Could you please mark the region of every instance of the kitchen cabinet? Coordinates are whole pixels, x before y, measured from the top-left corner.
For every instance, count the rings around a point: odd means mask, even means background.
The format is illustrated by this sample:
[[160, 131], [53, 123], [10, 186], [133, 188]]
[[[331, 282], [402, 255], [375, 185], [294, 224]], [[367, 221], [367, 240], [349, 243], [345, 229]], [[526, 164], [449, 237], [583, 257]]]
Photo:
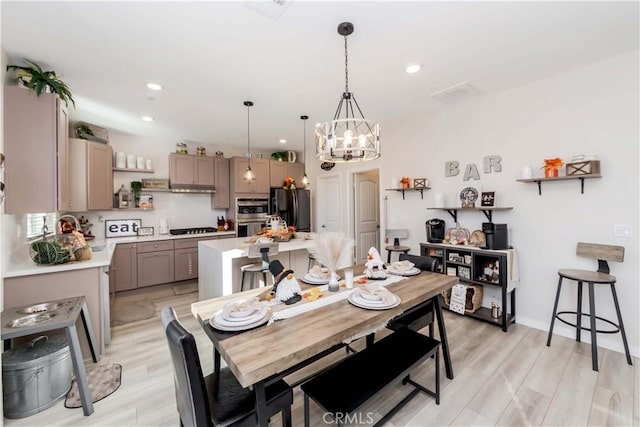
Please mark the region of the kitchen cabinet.
[[229, 159], [216, 157], [214, 160], [214, 172], [216, 193], [211, 196], [211, 205], [212, 209], [227, 209], [231, 207], [230, 186], [229, 177], [230, 167], [230, 163]]
[[137, 244], [133, 243], [117, 244], [115, 250], [113, 257], [113, 267], [110, 267], [109, 273], [111, 278], [113, 276], [115, 283], [115, 291], [121, 291], [133, 289], [136, 289], [138, 285], [137, 268]]
[[138, 275], [138, 288], [165, 283], [169, 283], [174, 281], [174, 245], [172, 240], [165, 240], [138, 244], [137, 251]]
[[251, 167], [254, 174], [255, 178], [251, 183], [244, 180], [244, 173], [249, 164], [249, 159], [245, 157], [232, 157], [231, 162], [230, 173], [231, 193], [235, 194], [240, 193], [260, 193], [268, 195], [270, 190], [269, 167], [269, 160], [265, 159], [251, 159]]
[[113, 153], [110, 145], [81, 139], [70, 138], [69, 143], [69, 173], [70, 185], [69, 210], [80, 212], [95, 210], [111, 210], [113, 202]]
[[64, 103], [56, 94], [42, 93], [39, 97], [31, 90], [15, 86], [4, 86], [4, 147], [6, 159], [5, 166], [5, 213], [12, 214], [51, 212], [69, 210], [68, 202], [69, 194], [68, 163], [68, 136], [69, 122], [68, 113]]
[[181, 186], [202, 186], [213, 187], [215, 183], [214, 164], [214, 158], [212, 157], [172, 153], [169, 157], [169, 170], [170, 184], [172, 188], [178, 188]]
[[270, 171], [270, 187], [282, 187], [285, 179], [288, 177], [292, 177], [295, 181], [297, 186], [302, 189], [302, 181], [304, 174], [304, 164], [300, 163], [292, 163], [283, 161], [271, 160], [269, 161]]
[[174, 280], [179, 281], [193, 279], [197, 278], [198, 274], [198, 240], [208, 240], [206, 237], [201, 239], [191, 239], [179, 240], [174, 242], [175, 252], [174, 250], [175, 272]]
[[510, 286], [509, 279], [512, 275], [510, 262], [514, 256], [514, 249], [504, 250], [486, 250], [470, 246], [427, 243], [420, 243], [420, 251], [421, 255], [439, 259], [441, 268], [440, 273], [457, 276], [461, 284], [480, 286], [491, 286], [500, 288], [500, 300], [497, 304], [501, 311], [500, 317], [493, 317], [490, 308], [480, 307], [473, 312], [465, 311], [465, 315], [501, 327], [504, 332], [508, 331], [509, 324], [515, 323], [516, 309], [516, 292], [515, 285]]

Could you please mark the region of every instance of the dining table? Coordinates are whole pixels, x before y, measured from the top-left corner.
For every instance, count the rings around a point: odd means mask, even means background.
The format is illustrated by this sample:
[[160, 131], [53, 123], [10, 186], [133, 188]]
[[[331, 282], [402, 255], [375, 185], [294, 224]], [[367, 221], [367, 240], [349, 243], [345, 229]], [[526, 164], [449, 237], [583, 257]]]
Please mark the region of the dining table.
[[[279, 320], [269, 322], [249, 330], [241, 331], [221, 331], [210, 325], [210, 319], [228, 303], [241, 299], [257, 297], [262, 298], [269, 288], [259, 288], [196, 302], [191, 305], [191, 311], [214, 345], [214, 370], [220, 370], [220, 357], [222, 357], [239, 382], [244, 387], [253, 387], [256, 400], [256, 411], [260, 426], [267, 426], [265, 386], [298, 370], [361, 337], [367, 337], [367, 344], [372, 343], [375, 332], [383, 329], [390, 321], [406, 312], [431, 303], [437, 322], [447, 378], [454, 379], [442, 309], [442, 293], [458, 283], [458, 277], [423, 271], [418, 275], [398, 278], [385, 287], [400, 298], [399, 303], [391, 308], [382, 310], [360, 308], [350, 303], [348, 297], [326, 304], [333, 293], [325, 291], [327, 299], [316, 308]], [[311, 286], [300, 282], [303, 292]], [[362, 266], [355, 266], [354, 271], [362, 271]]]

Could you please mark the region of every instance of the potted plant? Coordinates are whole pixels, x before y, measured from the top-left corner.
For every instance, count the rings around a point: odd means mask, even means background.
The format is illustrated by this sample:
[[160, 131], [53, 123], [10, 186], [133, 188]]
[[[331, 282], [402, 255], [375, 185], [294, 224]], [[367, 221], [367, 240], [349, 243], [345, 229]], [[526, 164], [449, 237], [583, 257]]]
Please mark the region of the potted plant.
[[75, 102], [68, 86], [61, 80], [57, 76], [55, 71], [44, 71], [40, 65], [34, 62], [24, 59], [27, 66], [9, 65], [6, 68], [7, 71], [14, 70], [17, 79], [21, 84], [30, 89], [35, 91], [38, 97], [43, 91], [57, 94], [65, 103], [68, 107], [70, 101], [75, 109]]
[[276, 160], [280, 161], [284, 161], [287, 157], [288, 155], [286, 151], [276, 151], [271, 154], [271, 157]]

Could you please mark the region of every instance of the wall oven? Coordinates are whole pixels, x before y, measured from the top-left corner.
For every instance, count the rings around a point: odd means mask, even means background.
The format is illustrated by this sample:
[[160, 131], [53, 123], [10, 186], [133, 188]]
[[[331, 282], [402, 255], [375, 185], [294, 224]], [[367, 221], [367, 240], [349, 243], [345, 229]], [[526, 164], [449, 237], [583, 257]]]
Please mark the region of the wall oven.
[[236, 198], [235, 205], [236, 227], [236, 233], [237, 237], [247, 237], [258, 233], [265, 224], [268, 216], [268, 197], [263, 198]]

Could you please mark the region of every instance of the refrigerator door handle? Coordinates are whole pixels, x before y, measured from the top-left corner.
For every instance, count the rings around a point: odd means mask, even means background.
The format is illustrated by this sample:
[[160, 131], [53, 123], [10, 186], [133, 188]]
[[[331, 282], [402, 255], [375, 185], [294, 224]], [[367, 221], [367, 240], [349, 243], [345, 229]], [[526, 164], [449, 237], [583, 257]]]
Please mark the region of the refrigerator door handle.
[[293, 218], [294, 224], [290, 224], [297, 227], [298, 225], [298, 200], [297, 193], [294, 189], [292, 192], [293, 200]]

